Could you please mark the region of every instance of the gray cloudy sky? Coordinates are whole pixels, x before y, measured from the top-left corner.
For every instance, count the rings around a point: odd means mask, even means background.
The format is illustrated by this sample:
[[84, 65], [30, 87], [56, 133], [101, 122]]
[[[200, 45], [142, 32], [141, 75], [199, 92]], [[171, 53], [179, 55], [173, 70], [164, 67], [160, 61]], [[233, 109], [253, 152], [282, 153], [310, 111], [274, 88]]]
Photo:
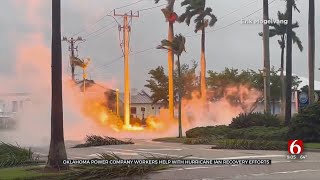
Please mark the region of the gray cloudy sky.
[[[88, 41], [79, 45], [79, 57], [91, 57], [93, 61], [89, 70], [89, 75], [94, 79], [102, 80], [106, 83], [112, 81], [115, 87], [122, 89], [123, 71], [123, 59], [113, 61], [122, 55], [119, 44], [118, 31], [116, 27], [102, 33], [106, 28], [96, 33], [101, 35], [91, 38], [87, 33], [91, 33], [112, 22], [113, 18], [107, 17], [93, 26], [95, 22], [114, 8], [126, 5], [138, 1], [132, 0], [62, 0], [62, 35], [69, 37], [84, 28], [90, 26], [84, 31], [79, 34]], [[16, 59], [16, 43], [30, 33], [41, 33], [44, 37], [44, 46], [51, 47], [51, 0], [2, 0], [0, 15], [0, 37], [2, 41], [0, 42], [1, 64], [0, 69], [1, 75], [14, 75], [14, 67]], [[245, 25], [238, 22], [230, 26], [207, 34], [207, 70], [221, 71], [226, 67], [232, 67], [242, 69], [262, 69], [262, 41], [258, 34], [262, 29], [262, 25], [258, 24], [252, 25]], [[166, 38], [168, 26], [159, 8], [141, 12], [140, 17], [132, 20], [131, 49], [133, 53], [157, 46], [162, 39]], [[213, 12], [218, 18], [216, 25], [208, 30], [215, 30], [226, 26], [248, 15], [262, 7], [262, 0], [207, 0], [209, 6], [213, 8]], [[130, 57], [131, 86], [140, 89], [145, 85], [145, 81], [148, 77], [148, 71], [160, 65], [167, 67], [167, 58], [166, 53], [160, 50], [154, 49]], [[298, 0], [297, 3], [302, 13], [295, 12], [294, 19], [299, 21], [301, 28], [295, 31], [301, 39], [305, 48], [301, 54], [294, 45], [293, 62], [293, 72], [298, 75], [307, 77], [307, 64], [308, 0]], [[200, 56], [200, 36], [187, 38], [187, 52], [182, 58], [182, 62], [198, 61]], [[276, 37], [271, 39], [271, 63], [278, 68], [280, 63], [280, 50]], [[154, 6], [154, 0], [145, 0], [134, 5], [118, 10], [119, 14], [131, 10], [135, 11]], [[277, 0], [270, 5], [270, 18], [276, 18], [277, 10], [285, 10], [285, 1]], [[193, 27], [188, 27], [184, 24], [175, 24], [175, 32], [184, 34], [193, 35]], [[63, 43], [64, 70], [66, 73], [71, 72], [67, 65], [68, 49], [67, 43]], [[262, 11], [260, 11], [246, 19], [257, 20], [262, 18]], [[316, 29], [320, 29], [320, 12], [316, 11]], [[180, 6], [180, 0], [176, 4], [176, 10], [179, 15], [184, 10]], [[316, 64], [319, 68], [319, 55], [316, 54]], [[240, 10], [225, 17], [225, 15], [240, 8]], [[320, 9], [320, 3], [316, 2], [316, 10]], [[315, 79], [320, 80], [318, 70]], [[316, 49], [320, 48], [317, 40]], [[320, 39], [319, 32], [315, 38]], [[161, 4], [167, 1], [162, 0]]]

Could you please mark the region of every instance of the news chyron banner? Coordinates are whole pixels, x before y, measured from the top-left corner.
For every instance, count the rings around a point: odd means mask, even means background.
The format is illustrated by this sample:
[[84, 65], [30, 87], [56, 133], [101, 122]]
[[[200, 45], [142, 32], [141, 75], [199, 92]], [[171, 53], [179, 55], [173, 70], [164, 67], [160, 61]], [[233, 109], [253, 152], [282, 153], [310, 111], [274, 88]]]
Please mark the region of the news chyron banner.
[[214, 159], [216, 160], [208, 159], [121, 159], [111, 160], [95, 159], [89, 160], [91, 159], [77, 159], [75, 160], [63, 160], [63, 164], [74, 165], [271, 165], [271, 160], [269, 159]]
[[[300, 111], [302, 109], [309, 105], [309, 100], [308, 93], [306, 92], [299, 91], [297, 92], [298, 94], [298, 105]], [[320, 91], [315, 91], [315, 102], [319, 102], [320, 100]]]

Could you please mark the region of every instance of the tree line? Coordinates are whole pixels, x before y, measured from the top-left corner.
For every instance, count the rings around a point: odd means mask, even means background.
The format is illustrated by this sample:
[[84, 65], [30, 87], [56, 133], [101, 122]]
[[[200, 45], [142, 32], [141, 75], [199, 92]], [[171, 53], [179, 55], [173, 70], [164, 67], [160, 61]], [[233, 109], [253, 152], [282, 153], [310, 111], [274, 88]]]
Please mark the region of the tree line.
[[[195, 25], [195, 32], [201, 31], [201, 58], [200, 62], [201, 66], [200, 87], [201, 97], [206, 101], [206, 66], [205, 49], [206, 28], [213, 26], [217, 21], [216, 16], [212, 13], [212, 9], [206, 6], [206, 0], [183, 0], [180, 6], [185, 7], [185, 12], [179, 17], [174, 11], [175, 0], [167, 0], [168, 4], [166, 8], [162, 10], [169, 25], [168, 40], [162, 42], [159, 48], [164, 48], [168, 49], [168, 92], [166, 92], [169, 96], [168, 101], [170, 112], [170, 116], [173, 117], [174, 99], [174, 86], [173, 75], [174, 53], [180, 61], [180, 56], [185, 50], [186, 39], [181, 35], [174, 35], [174, 25], [175, 21], [184, 22], [189, 26], [192, 19], [194, 19]], [[52, 74], [52, 93], [51, 116], [51, 135], [50, 148], [48, 158], [48, 167], [59, 169], [68, 169], [68, 166], [63, 164], [62, 160], [67, 158], [64, 141], [63, 118], [62, 82], [62, 63], [61, 40], [61, 0], [52, 0], [52, 44], [51, 48]], [[293, 20], [293, 9], [298, 10], [296, 5], [295, 0], [286, 0], [286, 17], [288, 21], [286, 29], [286, 60], [285, 92], [285, 120], [288, 125], [291, 119], [291, 107], [293, 78], [292, 75], [292, 44], [294, 40], [294, 34], [292, 30], [294, 27]], [[309, 14], [308, 53], [309, 75], [309, 95], [310, 103], [313, 103], [314, 85], [315, 37], [315, 11], [314, 0], [309, 0]], [[264, 12], [264, 18], [269, 18], [268, 13], [268, 0], [263, 0]], [[181, 98], [183, 93], [181, 84], [178, 85], [180, 107], [179, 115], [181, 120]], [[264, 41], [269, 40], [269, 31], [263, 31]], [[180, 83], [183, 76], [179, 66], [178, 77]], [[270, 63], [269, 54], [265, 53], [265, 63]], [[264, 88], [270, 91], [270, 83], [265, 83]], [[269, 44], [265, 43], [265, 52], [268, 52]], [[270, 69], [266, 69], [267, 80], [269, 77]], [[181, 123], [179, 124], [179, 136], [181, 136]], [[270, 99], [268, 92], [264, 99]], [[161, 0], [154, 0], [157, 3]], [[264, 30], [269, 29], [269, 24], [268, 26]]]

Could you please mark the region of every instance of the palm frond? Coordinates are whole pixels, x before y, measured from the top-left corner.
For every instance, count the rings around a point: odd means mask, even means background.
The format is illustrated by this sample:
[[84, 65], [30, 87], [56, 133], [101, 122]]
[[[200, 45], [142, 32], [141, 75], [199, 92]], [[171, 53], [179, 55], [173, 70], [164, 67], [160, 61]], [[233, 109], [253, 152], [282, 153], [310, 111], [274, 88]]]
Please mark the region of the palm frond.
[[299, 37], [298, 37], [294, 31], [292, 31], [292, 37], [293, 43], [297, 44], [298, 47], [301, 52], [303, 51], [303, 47], [302, 42]]

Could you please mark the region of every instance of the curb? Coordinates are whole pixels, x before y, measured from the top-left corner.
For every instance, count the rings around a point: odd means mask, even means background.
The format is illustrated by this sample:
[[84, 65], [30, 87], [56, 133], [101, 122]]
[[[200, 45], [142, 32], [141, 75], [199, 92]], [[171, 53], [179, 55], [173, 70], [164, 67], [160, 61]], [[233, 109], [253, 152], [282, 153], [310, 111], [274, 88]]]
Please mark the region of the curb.
[[308, 152], [320, 152], [320, 149], [317, 149], [305, 148], [305, 151]]

